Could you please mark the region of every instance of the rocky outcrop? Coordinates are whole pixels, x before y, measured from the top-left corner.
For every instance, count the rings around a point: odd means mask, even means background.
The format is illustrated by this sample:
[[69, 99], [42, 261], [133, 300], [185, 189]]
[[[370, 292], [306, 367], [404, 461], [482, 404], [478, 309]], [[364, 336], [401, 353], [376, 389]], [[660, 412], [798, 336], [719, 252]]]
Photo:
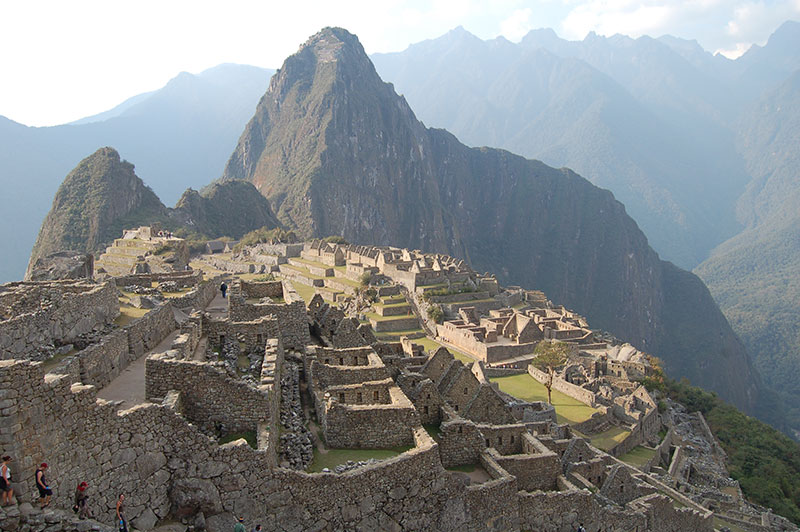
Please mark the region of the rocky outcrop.
[[498, 149], [466, 147], [446, 131], [426, 128], [390, 84], [382, 82], [355, 36], [340, 28], [325, 28], [286, 61], [271, 83], [227, 164], [223, 179], [246, 179], [271, 201], [280, 220], [306, 237], [339, 234], [352, 242], [392, 245], [446, 253], [469, 260], [476, 269], [497, 271], [502, 282], [544, 289], [552, 299], [588, 316], [591, 322], [664, 359], [669, 372], [715, 390], [744, 409], [753, 413], [760, 384], [746, 353], [702, 283], [695, 276], [659, 259], [637, 226], [610, 192], [598, 188], [567, 169], [558, 170]]
[[58, 251], [72, 249], [84, 252], [93, 252], [120, 235], [123, 228], [166, 218], [167, 210], [152, 190], [136, 176], [133, 164], [120, 159], [119, 153], [111, 147], [103, 147], [83, 160], [67, 175], [56, 194], [50, 211], [44, 220], [30, 258], [29, 265], [34, 265], [39, 258]]
[[90, 253], [84, 253], [76, 251], [60, 251], [38, 258], [35, 263], [31, 265], [31, 270], [26, 277], [26, 280], [39, 281], [91, 278], [93, 273], [94, 256]]
[[271, 229], [281, 226], [267, 201], [250, 183], [239, 181], [213, 183], [200, 192], [190, 189], [186, 190], [170, 213], [171, 218], [180, 225], [191, 228], [198, 233], [214, 237], [226, 236], [237, 239], [252, 230], [264, 227]]
[[[34, 272], [43, 280], [54, 275], [78, 275], [79, 265], [74, 273], [67, 262], [77, 254], [100, 251], [121, 235], [124, 229], [160, 222], [164, 228], [173, 231], [183, 228], [192, 234], [211, 238], [225, 236], [240, 238], [247, 232], [264, 227], [270, 229], [280, 226], [266, 199], [258, 193], [251, 184], [243, 182], [213, 183], [200, 193], [191, 189], [187, 190], [173, 209], [166, 208], [156, 195], [135, 173], [133, 164], [120, 159], [119, 153], [111, 147], [104, 147], [79, 163], [64, 180], [43, 223], [31, 255], [26, 278], [33, 278]], [[64, 252], [65, 248], [78, 251]]]

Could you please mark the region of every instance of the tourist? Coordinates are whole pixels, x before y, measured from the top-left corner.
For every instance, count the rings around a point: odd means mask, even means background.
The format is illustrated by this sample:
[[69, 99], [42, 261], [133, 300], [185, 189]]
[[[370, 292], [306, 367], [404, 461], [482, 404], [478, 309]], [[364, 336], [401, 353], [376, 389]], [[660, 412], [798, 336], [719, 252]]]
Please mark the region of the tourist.
[[116, 506], [116, 518], [119, 525], [119, 532], [128, 532], [127, 521], [125, 517], [124, 508], [124, 502], [125, 498], [124, 494], [120, 494], [117, 501]]
[[39, 492], [39, 499], [40, 507], [43, 509], [50, 505], [51, 498], [53, 493], [46, 480], [45, 473], [48, 467], [48, 463], [41, 463], [35, 472], [35, 476], [36, 486]]
[[258, 524], [253, 528], [251, 532], [261, 532], [262, 528], [260, 524]]
[[220, 290], [223, 298], [226, 298], [226, 294], [228, 287], [226, 283], [224, 282], [222, 282], [220, 286]]
[[246, 532], [246, 529], [243, 523], [244, 519], [241, 517], [239, 517], [237, 522], [234, 528], [234, 532]]
[[586, 532], [586, 530], [583, 525], [582, 523], [581, 523], [578, 528], [577, 532]]
[[92, 513], [89, 509], [88, 504], [88, 492], [87, 494], [88, 483], [84, 481], [77, 485], [75, 496], [75, 505], [72, 509], [77, 512], [80, 519], [83, 519], [92, 517]]
[[12, 459], [7, 455], [2, 457], [2, 463], [0, 466], [0, 505], [5, 506], [9, 506], [13, 504], [13, 490], [11, 486], [11, 471], [9, 465]]

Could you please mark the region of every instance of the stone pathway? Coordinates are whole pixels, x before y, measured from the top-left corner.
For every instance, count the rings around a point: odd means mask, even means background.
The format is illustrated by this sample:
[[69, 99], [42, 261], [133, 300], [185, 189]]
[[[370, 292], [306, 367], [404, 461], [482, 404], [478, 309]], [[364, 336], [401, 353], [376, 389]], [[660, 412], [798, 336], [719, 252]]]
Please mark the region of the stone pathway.
[[[126, 409], [145, 402], [145, 367], [146, 359], [150, 354], [163, 352], [169, 349], [180, 330], [176, 329], [163, 340], [153, 349], [144, 354], [131, 364], [116, 378], [98, 392], [97, 397], [111, 401], [123, 401], [121, 408]], [[228, 300], [221, 297], [219, 291], [205, 310], [215, 317], [227, 317], [228, 311]], [[201, 340], [203, 350], [198, 349], [195, 353], [195, 359], [204, 361], [205, 345], [205, 338]], [[197, 358], [199, 352], [203, 354], [202, 358]]]
[[97, 397], [111, 401], [123, 401], [122, 408], [126, 409], [145, 402], [145, 360], [150, 354], [163, 352], [169, 349], [172, 343], [180, 331], [176, 329], [152, 350], [144, 354], [132, 363], [116, 378], [98, 392]]

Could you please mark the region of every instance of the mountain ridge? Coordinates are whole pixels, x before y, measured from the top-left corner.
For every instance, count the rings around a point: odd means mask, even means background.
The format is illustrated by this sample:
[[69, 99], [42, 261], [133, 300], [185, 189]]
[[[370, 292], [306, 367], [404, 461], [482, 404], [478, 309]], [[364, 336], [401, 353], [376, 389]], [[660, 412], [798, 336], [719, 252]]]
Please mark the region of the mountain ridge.
[[[355, 36], [340, 28], [326, 28], [307, 41], [277, 72], [227, 164], [222, 180], [248, 179], [271, 201], [279, 218], [305, 237], [339, 234], [351, 241], [438, 251], [468, 259], [476, 269], [500, 271], [501, 281], [541, 288], [555, 299], [586, 315], [596, 324], [665, 359], [668, 369], [680, 363], [692, 380], [715, 390], [750, 412], [756, 410], [760, 381], [741, 345], [699, 279], [660, 260], [636, 225], [609, 191], [598, 189], [572, 171], [553, 169], [538, 161], [530, 161], [503, 150], [465, 147], [448, 131], [426, 128], [390, 84], [383, 82]], [[668, 326], [682, 330], [688, 345], [704, 335], [705, 359], [698, 362], [696, 354], [675, 349]], [[670, 296], [680, 292], [707, 318], [705, 328], [675, 310]], [[705, 376], [702, 365], [719, 364], [720, 371]]]
[[99, 251], [121, 236], [123, 229], [160, 222], [167, 229], [174, 231], [182, 228], [190, 234], [211, 237], [227, 236], [239, 238], [249, 231], [263, 227], [270, 229], [277, 227], [278, 223], [267, 202], [250, 184], [243, 182], [215, 183], [201, 193], [188, 189], [173, 209], [167, 208], [152, 190], [136, 175], [133, 164], [121, 158], [114, 148], [104, 146], [82, 160], [64, 179], [53, 200], [52, 206], [44, 220], [29, 260], [28, 272], [39, 258], [67, 249], [93, 253]]

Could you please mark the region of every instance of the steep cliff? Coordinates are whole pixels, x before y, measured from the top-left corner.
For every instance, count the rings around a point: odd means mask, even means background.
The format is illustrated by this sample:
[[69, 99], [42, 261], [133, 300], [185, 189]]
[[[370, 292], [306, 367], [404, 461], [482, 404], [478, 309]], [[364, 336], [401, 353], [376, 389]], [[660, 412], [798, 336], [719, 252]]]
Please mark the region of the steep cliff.
[[226, 166], [223, 179], [248, 179], [270, 200], [280, 220], [305, 236], [340, 234], [352, 242], [387, 244], [445, 252], [468, 259], [476, 269], [500, 272], [502, 281], [543, 289], [555, 300], [588, 315], [591, 323], [610, 331], [663, 358], [669, 372], [715, 390], [749, 412], [755, 411], [760, 382], [745, 352], [699, 278], [659, 259], [640, 230], [610, 192], [598, 188], [569, 170], [558, 170], [502, 150], [466, 147], [447, 131], [424, 128], [403, 98], [380, 79], [356, 37], [339, 28], [326, 28], [312, 38], [278, 70]]
[[53, 201], [52, 207], [43, 222], [29, 262], [28, 274], [38, 259], [59, 251], [68, 250], [95, 252], [102, 249], [122, 234], [123, 229], [159, 222], [172, 231], [182, 227], [194, 234], [211, 238], [223, 236], [239, 238], [249, 231], [263, 227], [273, 228], [279, 225], [266, 199], [248, 182], [213, 183], [200, 193], [191, 189], [187, 190], [173, 209], [166, 208], [156, 195], [135, 173], [133, 164], [120, 159], [119, 153], [111, 147], [105, 147], [81, 161], [64, 179]]
[[227, 236], [238, 239], [251, 230], [263, 227], [274, 228], [280, 225], [272, 211], [267, 200], [259, 194], [252, 184], [240, 181], [214, 182], [200, 192], [190, 189], [186, 190], [170, 213], [173, 222], [191, 229], [198, 233], [212, 237]]
[[120, 159], [119, 153], [111, 147], [103, 147], [81, 161], [66, 177], [56, 193], [51, 209], [43, 222], [29, 261], [29, 268], [40, 257], [62, 250], [73, 250], [93, 252], [120, 235], [123, 227], [167, 219], [167, 210], [152, 190], [136, 176], [133, 164]]

